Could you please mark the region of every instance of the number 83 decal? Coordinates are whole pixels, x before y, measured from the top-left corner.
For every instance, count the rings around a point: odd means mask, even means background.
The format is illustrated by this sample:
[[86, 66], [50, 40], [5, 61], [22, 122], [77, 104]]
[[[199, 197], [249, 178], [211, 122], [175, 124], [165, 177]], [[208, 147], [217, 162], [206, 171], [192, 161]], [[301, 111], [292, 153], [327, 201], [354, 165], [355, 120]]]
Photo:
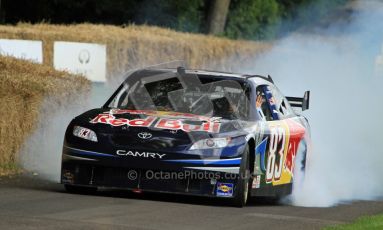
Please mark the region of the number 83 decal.
[[270, 183], [274, 181], [279, 181], [281, 177], [283, 168], [285, 147], [287, 145], [286, 140], [286, 129], [280, 126], [274, 126], [276, 127], [271, 127], [270, 134], [270, 140], [269, 144], [267, 161], [266, 176], [266, 183]]

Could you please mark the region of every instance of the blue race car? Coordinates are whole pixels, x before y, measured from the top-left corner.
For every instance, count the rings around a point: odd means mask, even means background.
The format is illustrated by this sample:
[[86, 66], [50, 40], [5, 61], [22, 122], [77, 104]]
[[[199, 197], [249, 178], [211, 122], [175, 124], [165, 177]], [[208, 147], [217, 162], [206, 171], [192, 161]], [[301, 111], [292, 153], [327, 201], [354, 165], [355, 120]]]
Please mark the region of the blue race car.
[[303, 98], [293, 97], [284, 97], [269, 77], [198, 70], [190, 70], [180, 67], [176, 69], [142, 69], [129, 74], [124, 81], [103, 107], [88, 111], [73, 119], [68, 126], [65, 136], [62, 159], [61, 182], [69, 192], [95, 191], [99, 187], [128, 189], [137, 192], [151, 191], [213, 197], [221, 197], [229, 200], [233, 205], [241, 207], [245, 205], [249, 196], [281, 196], [291, 193], [293, 180], [294, 169], [304, 170], [310, 139], [310, 131], [307, 119], [299, 114], [291, 107], [299, 107], [304, 110], [309, 108], [309, 90]]

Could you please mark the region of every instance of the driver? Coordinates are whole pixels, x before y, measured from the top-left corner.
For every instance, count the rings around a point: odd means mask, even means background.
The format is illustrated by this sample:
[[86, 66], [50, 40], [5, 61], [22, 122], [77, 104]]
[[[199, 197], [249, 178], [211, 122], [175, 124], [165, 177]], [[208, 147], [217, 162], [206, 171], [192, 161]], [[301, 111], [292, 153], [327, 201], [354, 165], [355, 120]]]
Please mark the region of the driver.
[[265, 116], [262, 109], [262, 106], [264, 102], [263, 97], [261, 93], [261, 91], [257, 91], [256, 104], [256, 108], [257, 112], [262, 119], [263, 120], [265, 120]]

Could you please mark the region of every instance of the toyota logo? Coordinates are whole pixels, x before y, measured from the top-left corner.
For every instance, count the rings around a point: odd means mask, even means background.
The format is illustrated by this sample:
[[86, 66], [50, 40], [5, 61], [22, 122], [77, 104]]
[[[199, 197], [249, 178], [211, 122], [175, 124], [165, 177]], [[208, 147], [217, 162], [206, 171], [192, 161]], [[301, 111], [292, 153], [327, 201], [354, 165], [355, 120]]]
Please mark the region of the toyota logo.
[[142, 133], [138, 133], [138, 137], [142, 139], [150, 139], [152, 136], [152, 134], [147, 132], [140, 132]]

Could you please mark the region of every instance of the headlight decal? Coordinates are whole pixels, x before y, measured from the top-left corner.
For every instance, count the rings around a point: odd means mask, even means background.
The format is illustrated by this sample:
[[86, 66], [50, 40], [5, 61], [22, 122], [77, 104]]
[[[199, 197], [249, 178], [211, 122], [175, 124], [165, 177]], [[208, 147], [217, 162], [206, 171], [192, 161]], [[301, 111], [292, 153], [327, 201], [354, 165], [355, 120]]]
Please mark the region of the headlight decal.
[[223, 148], [229, 145], [231, 138], [229, 137], [225, 137], [223, 138], [215, 138], [203, 139], [196, 142], [190, 147], [190, 150], [209, 149], [222, 148]]
[[80, 138], [88, 140], [95, 142], [97, 142], [98, 141], [97, 136], [95, 132], [87, 128], [86, 128], [79, 126], [74, 126], [73, 131], [73, 135]]

